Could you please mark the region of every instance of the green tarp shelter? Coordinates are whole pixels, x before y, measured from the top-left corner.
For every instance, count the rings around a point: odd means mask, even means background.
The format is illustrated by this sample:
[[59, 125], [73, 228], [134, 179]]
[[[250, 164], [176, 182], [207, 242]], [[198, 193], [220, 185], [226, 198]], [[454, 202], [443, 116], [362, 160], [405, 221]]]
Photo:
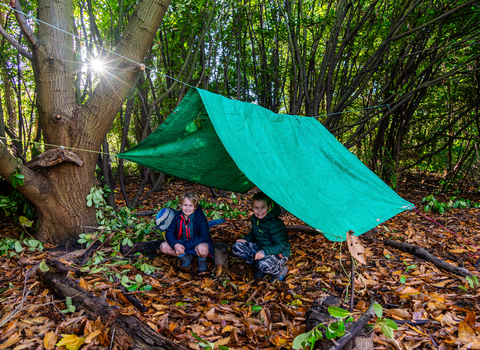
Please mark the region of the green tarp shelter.
[[364, 233], [386, 220], [414, 206], [399, 196], [341, 144], [314, 118], [277, 114], [257, 105], [229, 99], [204, 90], [192, 88], [174, 111], [157, 130], [139, 144], [117, 156], [164, 173], [212, 187], [239, 192], [246, 192], [255, 185], [291, 213], [309, 225], [321, 231], [330, 241], [344, 241], [348, 230], [352, 230], [357, 235]]

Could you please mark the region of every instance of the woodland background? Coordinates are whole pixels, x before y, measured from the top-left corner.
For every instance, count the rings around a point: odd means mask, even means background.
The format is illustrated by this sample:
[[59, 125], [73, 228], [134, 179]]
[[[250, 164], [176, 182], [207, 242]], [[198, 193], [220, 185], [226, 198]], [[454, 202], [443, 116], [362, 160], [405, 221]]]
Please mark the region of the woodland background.
[[[108, 347], [112, 329], [56, 298], [29, 270], [56, 257], [43, 249], [73, 240], [87, 245], [98, 239], [106, 243], [84, 262], [84, 276], [74, 278], [84, 289], [105, 297], [125, 314], [135, 314], [158, 332], [184, 345], [199, 348], [191, 330], [204, 339], [233, 348], [266, 348], [291, 347], [294, 337], [305, 332], [306, 310], [324, 292], [345, 298], [351, 285], [346, 247], [306, 233], [290, 233], [294, 251], [286, 284], [271, 286], [263, 281], [254, 286], [249, 270], [234, 260], [226, 269], [211, 266], [213, 275], [199, 279], [191, 273], [176, 274], [174, 259], [142, 256], [124, 258], [120, 246], [162, 237], [153, 230], [153, 217], [139, 219], [138, 212], [175, 204], [175, 198], [188, 189], [199, 192], [210, 218], [224, 217], [228, 222], [212, 230], [216, 239], [229, 244], [248, 230], [249, 200], [252, 194], [235, 194], [188, 183], [116, 158], [116, 154], [142, 141], [165, 120], [193, 85], [234, 99], [257, 104], [278, 113], [303, 115], [316, 118], [344, 145], [397, 192], [462, 237], [457, 236], [413, 212], [399, 215], [378, 227], [377, 239], [389, 238], [430, 248], [436, 255], [477, 275], [479, 160], [480, 44], [480, 1], [316, 1], [139, 1], [35, 1], [0, 7], [0, 177], [1, 282], [0, 348], [54, 348], [64, 334], [81, 347]], [[430, 320], [420, 325], [401, 322], [395, 343], [376, 331], [376, 348], [480, 348], [478, 322], [478, 283], [437, 269], [433, 265], [377, 243], [368, 245], [369, 266], [357, 270], [356, 311], [364, 312], [372, 291], [388, 317], [401, 321]], [[39, 169], [28, 168], [28, 162], [44, 152], [68, 149], [84, 163], [65, 162]], [[135, 295], [148, 310], [141, 312], [124, 299], [125, 293]], [[282, 219], [289, 225], [303, 224], [289, 214]], [[63, 256], [63, 262], [68, 265], [75, 259]]]

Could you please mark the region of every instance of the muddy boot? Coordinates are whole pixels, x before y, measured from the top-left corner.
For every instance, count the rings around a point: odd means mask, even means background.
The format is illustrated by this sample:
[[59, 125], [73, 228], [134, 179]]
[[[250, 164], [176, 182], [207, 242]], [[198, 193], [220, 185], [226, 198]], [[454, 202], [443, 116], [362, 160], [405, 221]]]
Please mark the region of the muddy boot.
[[280, 281], [284, 281], [288, 273], [288, 268], [285, 266], [283, 266], [279, 272], [278, 274], [274, 275], [271, 276], [271, 282], [273, 282], [276, 280]]
[[193, 260], [194, 256], [193, 254], [186, 253], [184, 254], [179, 256], [180, 265], [179, 265], [180, 267], [185, 269], [189, 267], [190, 267], [191, 264]]
[[197, 260], [198, 266], [197, 272], [200, 273], [207, 272], [208, 270], [207, 265], [206, 258], [203, 259], [199, 257]]

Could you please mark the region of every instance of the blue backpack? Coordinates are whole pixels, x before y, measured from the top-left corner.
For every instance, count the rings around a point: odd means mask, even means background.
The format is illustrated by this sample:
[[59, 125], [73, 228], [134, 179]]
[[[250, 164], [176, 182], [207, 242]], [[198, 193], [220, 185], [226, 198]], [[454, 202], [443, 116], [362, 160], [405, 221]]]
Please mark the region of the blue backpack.
[[[177, 212], [177, 211], [171, 208], [163, 208], [158, 212], [155, 221], [156, 219], [156, 225], [154, 229], [158, 229], [162, 231], [166, 231], [172, 222]], [[221, 219], [213, 220], [208, 222], [210, 228], [214, 226], [225, 222], [224, 218], [219, 218]]]

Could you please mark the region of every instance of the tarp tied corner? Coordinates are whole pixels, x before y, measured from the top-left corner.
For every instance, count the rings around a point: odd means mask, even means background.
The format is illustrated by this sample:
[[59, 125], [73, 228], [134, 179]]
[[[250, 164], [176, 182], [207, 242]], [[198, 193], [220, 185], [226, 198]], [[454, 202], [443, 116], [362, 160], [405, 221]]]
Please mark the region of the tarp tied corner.
[[158, 129], [143, 141], [117, 156], [155, 170], [212, 187], [239, 192], [246, 192], [255, 185], [288, 211], [309, 225], [319, 230], [331, 241], [346, 241], [346, 232], [352, 230], [356, 235], [360, 235], [405, 210], [411, 209], [415, 206], [399, 196], [339, 142], [315, 118], [276, 114], [260, 106], [233, 100], [193, 87], [175, 110]]

